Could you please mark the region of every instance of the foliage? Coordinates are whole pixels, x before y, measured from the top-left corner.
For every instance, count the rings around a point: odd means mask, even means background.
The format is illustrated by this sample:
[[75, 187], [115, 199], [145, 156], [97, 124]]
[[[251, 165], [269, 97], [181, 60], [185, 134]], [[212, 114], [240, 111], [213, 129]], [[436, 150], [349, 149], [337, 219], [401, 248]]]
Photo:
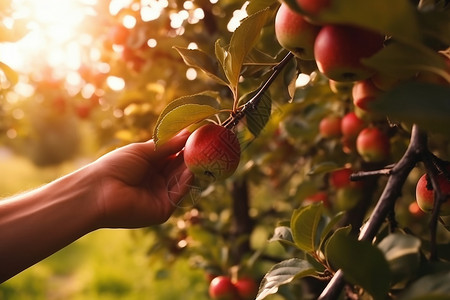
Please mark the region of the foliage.
[[[342, 299], [346, 296], [358, 299], [448, 299], [449, 247], [448, 217], [438, 217], [438, 205], [431, 215], [412, 214], [408, 208], [414, 201], [415, 184], [422, 173], [437, 174], [450, 158], [449, 135], [450, 120], [448, 59], [449, 55], [449, 1], [366, 1], [352, 0], [332, 1], [332, 7], [315, 17], [318, 22], [348, 24], [370, 29], [385, 35], [386, 42], [382, 50], [363, 62], [376, 72], [371, 80], [380, 82], [380, 95], [365, 111], [353, 103], [352, 88], [338, 89], [318, 71], [315, 61], [303, 61], [280, 47], [274, 33], [274, 18], [280, 2], [272, 0], [245, 2], [225, 0], [216, 3], [205, 1], [169, 1], [155, 20], [142, 20], [141, 13], [147, 6], [141, 1], [133, 1], [113, 15], [102, 0], [92, 7], [96, 16], [86, 16], [81, 30], [94, 41], [83, 49], [95, 48], [102, 54], [98, 57], [86, 56], [76, 71], [81, 79], [75, 86], [49, 68], [36, 69], [32, 74], [18, 74], [4, 63], [0, 65], [4, 74], [0, 105], [2, 116], [0, 123], [4, 144], [41, 166], [56, 165], [80, 155], [96, 156], [115, 146], [154, 138], [159, 146], [184, 129], [193, 130], [206, 122], [217, 122], [237, 132], [243, 149], [240, 167], [228, 180], [207, 185], [195, 181], [190, 193], [170, 220], [161, 226], [145, 229], [144, 233], [155, 240], [148, 247], [148, 260], [164, 262], [169, 270], [181, 261], [203, 271], [209, 277], [226, 274], [236, 278], [248, 274], [261, 283], [257, 300], [278, 296], [284, 299], [309, 299], [319, 297], [326, 287]], [[377, 127], [390, 137], [390, 157], [382, 162], [367, 162], [359, 155], [354, 141], [343, 137], [323, 138], [319, 132], [319, 122], [327, 115], [343, 116], [354, 111], [368, 127]], [[346, 187], [337, 188], [329, 181], [333, 171], [350, 167], [354, 174]], [[120, 41], [113, 33], [128, 15], [134, 17], [136, 24], [125, 30], [126, 34]], [[226, 28], [237, 11], [247, 13], [234, 30]], [[181, 26], [171, 25], [170, 14], [188, 13]], [[32, 87], [32, 94], [24, 97], [15, 89], [21, 81]], [[318, 192], [326, 193], [327, 201], [316, 202], [313, 196]], [[115, 78], [123, 79], [124, 87], [117, 89], [110, 81]], [[88, 147], [82, 141], [87, 131], [94, 142]], [[115, 285], [113, 277], [100, 284], [106, 289]], [[295, 0], [285, 0], [291, 7], [303, 13]], [[204, 16], [193, 22], [195, 9], [201, 9]], [[9, 30], [0, 32], [0, 39], [7, 41]]]

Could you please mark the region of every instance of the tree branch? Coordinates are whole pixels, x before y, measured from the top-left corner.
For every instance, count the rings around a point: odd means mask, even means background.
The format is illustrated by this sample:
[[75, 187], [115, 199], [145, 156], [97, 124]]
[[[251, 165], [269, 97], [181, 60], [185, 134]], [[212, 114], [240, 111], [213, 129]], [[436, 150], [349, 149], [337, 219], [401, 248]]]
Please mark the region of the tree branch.
[[221, 124], [226, 128], [230, 129], [237, 125], [241, 119], [243, 119], [246, 113], [250, 110], [254, 110], [256, 109], [264, 94], [268, 89], [283, 69], [294, 56], [290, 51], [278, 64], [273, 67], [273, 72], [264, 84], [250, 100], [234, 113], [226, 120]]
[[[418, 125], [413, 125], [410, 143], [406, 151], [401, 159], [391, 170], [391, 174], [383, 191], [369, 219], [364, 225], [359, 235], [359, 240], [372, 241], [391, 210], [393, 210], [396, 200], [400, 196], [402, 187], [411, 171], [422, 158], [423, 154], [428, 151], [427, 144], [427, 135], [419, 130]], [[342, 270], [338, 270], [333, 278], [324, 290], [318, 299], [321, 300], [328, 300], [337, 299], [342, 290], [345, 285], [344, 275]]]

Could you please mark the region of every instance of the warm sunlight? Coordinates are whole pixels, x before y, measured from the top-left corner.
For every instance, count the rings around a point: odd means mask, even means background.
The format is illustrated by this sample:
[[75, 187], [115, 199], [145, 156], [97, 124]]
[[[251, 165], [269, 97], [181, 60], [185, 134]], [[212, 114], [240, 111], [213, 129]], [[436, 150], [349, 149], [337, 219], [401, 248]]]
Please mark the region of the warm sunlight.
[[28, 32], [26, 36], [17, 42], [13, 43], [5, 43], [0, 46], [1, 51], [0, 56], [0, 60], [8, 64], [13, 68], [19, 71], [28, 72], [41, 66], [49, 66], [60, 71], [77, 69], [80, 64], [80, 45], [90, 42], [88, 36], [80, 35], [78, 31], [85, 15], [91, 13], [90, 9], [92, 4], [96, 4], [96, 0], [42, 0], [38, 1], [28, 0], [12, 0], [13, 12], [12, 19], [26, 19]]

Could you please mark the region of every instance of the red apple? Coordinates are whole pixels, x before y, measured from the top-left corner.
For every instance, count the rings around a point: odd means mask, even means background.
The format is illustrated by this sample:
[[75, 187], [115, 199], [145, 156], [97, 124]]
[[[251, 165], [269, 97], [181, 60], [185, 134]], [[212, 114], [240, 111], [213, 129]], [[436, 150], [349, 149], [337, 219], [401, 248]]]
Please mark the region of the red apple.
[[233, 282], [235, 287], [237, 290], [239, 297], [240, 300], [253, 300], [256, 298], [258, 291], [259, 286], [258, 285], [254, 279], [249, 277], [243, 277], [236, 280], [238, 281]]
[[325, 138], [330, 138], [337, 137], [341, 135], [341, 117], [340, 117], [336, 115], [325, 116], [320, 122], [319, 125], [319, 133]]
[[306, 60], [314, 60], [314, 42], [316, 37], [320, 30], [320, 26], [313, 25], [305, 20], [303, 16], [290, 9], [288, 5], [284, 3], [282, 3], [276, 14], [275, 21], [275, 33], [278, 41], [282, 47], [290, 51], [300, 58]]
[[318, 16], [321, 12], [330, 7], [331, 3], [332, 0], [297, 0], [297, 3], [302, 10], [309, 16], [307, 17], [312, 17], [314, 20], [314, 17]]
[[348, 25], [327, 25], [323, 26], [316, 38], [314, 48], [314, 54], [319, 71], [330, 79], [338, 81], [353, 81], [362, 80], [370, 77], [375, 72], [362, 64], [362, 59], [369, 58], [381, 49], [383, 45], [384, 37], [377, 33], [361, 28]]
[[317, 203], [321, 202], [327, 207], [329, 207], [329, 196], [327, 192], [323, 191], [319, 191], [315, 193], [306, 197], [305, 196], [304, 203], [306, 205], [313, 203]]
[[348, 138], [346, 139], [352, 140], [356, 139], [356, 138], [362, 129], [363, 130], [365, 126], [365, 121], [361, 119], [357, 116], [355, 112], [349, 112], [342, 118], [341, 125], [341, 130], [343, 137]]
[[[433, 208], [434, 198], [434, 190], [432, 189], [431, 182], [429, 182], [429, 179], [425, 173], [420, 178], [417, 183], [416, 188], [416, 200], [419, 207], [425, 212], [431, 212]], [[441, 191], [446, 197], [446, 201], [440, 205], [440, 215], [450, 215], [450, 180], [443, 174], [439, 174], [437, 177], [438, 184]]]
[[186, 143], [184, 151], [184, 157], [186, 165], [195, 175], [202, 179], [211, 180], [222, 180], [232, 175], [235, 171], [239, 163], [241, 151], [239, 141], [235, 133], [231, 130], [216, 124], [210, 123], [199, 128], [190, 135]]
[[222, 276], [220, 276], [215, 277], [210, 283], [209, 288], [209, 294], [212, 299], [217, 300], [236, 300], [238, 297], [238, 293], [236, 288], [229, 277], [220, 275]]
[[351, 179], [350, 181], [350, 176], [353, 172], [354, 171], [350, 168], [343, 168], [341, 169], [335, 170], [331, 172], [329, 176], [329, 180], [330, 186], [336, 189], [338, 189], [350, 186], [352, 183]]
[[362, 130], [359, 134], [356, 141], [356, 145], [357, 151], [364, 161], [369, 162], [382, 162], [388, 159], [390, 152], [390, 140], [386, 133], [375, 127], [370, 127]]
[[353, 87], [352, 92], [353, 101], [354, 105], [358, 107], [363, 110], [368, 111], [368, 107], [369, 103], [375, 101], [377, 97], [381, 95], [383, 91], [376, 87], [374, 83], [370, 78], [365, 80], [361, 80], [356, 82]]

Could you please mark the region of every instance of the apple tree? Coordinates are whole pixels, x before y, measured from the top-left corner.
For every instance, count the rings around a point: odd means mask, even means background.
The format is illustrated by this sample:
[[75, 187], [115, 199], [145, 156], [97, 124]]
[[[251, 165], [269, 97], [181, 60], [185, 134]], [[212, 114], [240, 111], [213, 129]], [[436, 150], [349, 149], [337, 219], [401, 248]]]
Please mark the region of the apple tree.
[[108, 1], [97, 1], [80, 25], [82, 58], [72, 77], [64, 77], [43, 65], [21, 79], [34, 91], [17, 100], [13, 93], [17, 74], [5, 65], [1, 67], [8, 83], [3, 82], [0, 129], [5, 133], [4, 142], [42, 166], [60, 163], [87, 149], [76, 149], [90, 135], [90, 141], [103, 152], [120, 145], [153, 138], [159, 146], [182, 130], [192, 131], [191, 138], [202, 133], [201, 138], [187, 143], [185, 152], [187, 164], [197, 177], [171, 220], [160, 226], [145, 230], [159, 241], [150, 247], [149, 256], [169, 262], [182, 258], [205, 272], [205, 295], [218, 299], [448, 299], [450, 278], [449, 257], [450, 236], [448, 223], [450, 139], [450, 5], [444, 0], [429, 1], [285, 0], [222, 1], [132, 1], [113, 11]]

